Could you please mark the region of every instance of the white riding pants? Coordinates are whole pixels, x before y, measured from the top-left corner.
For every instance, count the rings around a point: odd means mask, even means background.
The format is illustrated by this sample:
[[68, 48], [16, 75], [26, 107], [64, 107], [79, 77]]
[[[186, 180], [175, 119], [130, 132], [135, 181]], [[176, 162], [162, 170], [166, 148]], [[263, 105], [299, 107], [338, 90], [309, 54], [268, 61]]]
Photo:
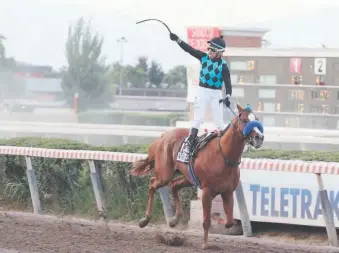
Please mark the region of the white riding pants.
[[223, 116], [223, 103], [219, 104], [219, 101], [222, 97], [222, 90], [217, 90], [201, 87], [199, 85], [194, 101], [194, 118], [191, 124], [191, 128], [195, 128], [199, 129], [204, 120], [207, 109], [209, 105], [212, 112], [212, 117], [216, 128], [220, 130], [224, 129]]

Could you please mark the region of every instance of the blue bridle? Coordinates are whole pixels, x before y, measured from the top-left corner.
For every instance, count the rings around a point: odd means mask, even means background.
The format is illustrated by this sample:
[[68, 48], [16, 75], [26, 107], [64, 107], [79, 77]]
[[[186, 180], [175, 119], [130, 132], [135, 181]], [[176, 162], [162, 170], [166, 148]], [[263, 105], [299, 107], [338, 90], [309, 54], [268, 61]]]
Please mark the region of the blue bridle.
[[[263, 135], [264, 133], [264, 128], [261, 122], [257, 120], [253, 120], [246, 124], [246, 125], [242, 132], [245, 137], [247, 137], [256, 126]], [[239, 121], [242, 122], [242, 121], [240, 118], [241, 114], [237, 115], [231, 107], [228, 107], [234, 116], [237, 116]], [[252, 113], [252, 109], [250, 105], [248, 103], [244, 109], [248, 111], [250, 113]]]

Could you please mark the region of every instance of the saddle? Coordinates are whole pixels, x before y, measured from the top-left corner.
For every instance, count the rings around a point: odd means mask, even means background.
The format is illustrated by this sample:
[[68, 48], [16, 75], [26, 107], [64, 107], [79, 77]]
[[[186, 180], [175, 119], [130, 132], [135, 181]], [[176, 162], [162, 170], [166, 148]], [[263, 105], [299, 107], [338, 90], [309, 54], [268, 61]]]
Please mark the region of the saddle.
[[[217, 137], [222, 135], [225, 130], [224, 131], [219, 133], [220, 132], [215, 131], [209, 132], [199, 136], [195, 139], [195, 141], [192, 154], [192, 158], [196, 157], [197, 153], [203, 148], [213, 139]], [[177, 161], [184, 163], [189, 163], [190, 159], [188, 137], [186, 137], [183, 141], [179, 149], [177, 156]]]

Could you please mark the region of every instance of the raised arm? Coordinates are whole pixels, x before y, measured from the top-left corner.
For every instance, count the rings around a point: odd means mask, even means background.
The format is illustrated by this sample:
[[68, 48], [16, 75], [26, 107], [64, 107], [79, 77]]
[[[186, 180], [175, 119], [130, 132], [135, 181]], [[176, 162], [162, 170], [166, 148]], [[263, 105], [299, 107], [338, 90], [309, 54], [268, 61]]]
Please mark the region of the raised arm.
[[205, 56], [206, 53], [203, 52], [192, 47], [188, 44], [180, 39], [176, 34], [171, 33], [170, 35], [170, 39], [177, 42], [178, 44], [183, 50], [199, 60], [200, 61], [203, 56]]
[[230, 75], [230, 71], [227, 64], [224, 64], [223, 67], [223, 72], [222, 70], [224, 83], [226, 90], [226, 97], [228, 94], [230, 98], [232, 95], [232, 85]]

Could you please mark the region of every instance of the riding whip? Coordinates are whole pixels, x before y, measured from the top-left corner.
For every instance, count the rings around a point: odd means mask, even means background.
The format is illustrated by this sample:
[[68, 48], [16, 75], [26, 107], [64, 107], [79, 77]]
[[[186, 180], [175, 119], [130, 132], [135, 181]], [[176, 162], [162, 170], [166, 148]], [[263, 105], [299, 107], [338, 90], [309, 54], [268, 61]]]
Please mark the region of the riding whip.
[[157, 21], [161, 23], [166, 27], [170, 34], [171, 33], [172, 33], [168, 26], [162, 21], [157, 19], [144, 19], [146, 20], [142, 20], [135, 23], [137, 24], [148, 21], [153, 21], [151, 20], [156, 21]]

